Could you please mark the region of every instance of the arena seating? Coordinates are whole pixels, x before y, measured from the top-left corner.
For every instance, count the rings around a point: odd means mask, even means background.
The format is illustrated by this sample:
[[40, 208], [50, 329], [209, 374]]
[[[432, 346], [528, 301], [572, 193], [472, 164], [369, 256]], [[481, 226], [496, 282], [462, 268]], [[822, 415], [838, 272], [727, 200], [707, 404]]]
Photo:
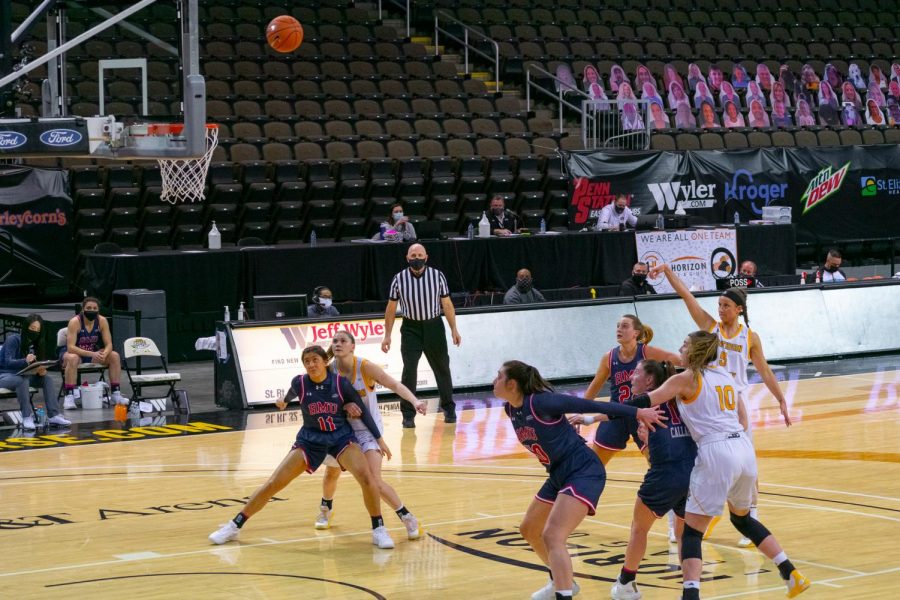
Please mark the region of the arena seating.
[[[897, 4], [888, 0], [701, 0], [563, 0], [548, 8], [532, 0], [414, 2], [414, 22], [425, 37], [411, 36], [379, 21], [372, 4], [355, 6], [348, 0], [322, 0], [299, 6], [283, 1], [224, 0], [201, 8], [203, 70], [207, 80], [208, 120], [220, 126], [220, 140], [209, 175], [207, 200], [200, 206], [171, 206], [159, 203], [160, 177], [156, 163], [47, 158], [28, 161], [37, 166], [59, 166], [70, 169], [78, 251], [88, 251], [99, 241], [112, 241], [129, 250], [201, 247], [213, 219], [227, 243], [254, 236], [271, 243], [297, 243], [315, 230], [319, 238], [344, 240], [371, 235], [396, 199], [404, 203], [413, 221], [438, 220], [446, 232], [462, 231], [492, 193], [503, 193], [509, 206], [534, 221], [544, 217], [552, 227], [565, 228], [566, 186], [554, 150], [582, 148], [580, 135], [557, 130], [551, 105], [525, 112], [524, 73], [531, 63], [553, 72], [565, 64], [579, 81], [586, 65], [595, 65], [608, 92], [611, 67], [620, 65], [630, 80], [646, 65], [665, 102], [664, 69], [671, 64], [686, 82], [691, 62], [705, 75], [715, 66], [729, 79], [737, 64], [753, 79], [762, 63], [776, 79], [783, 63], [798, 79], [807, 64], [823, 83], [830, 64], [844, 80], [855, 63], [868, 81], [871, 66], [877, 66], [888, 82], [900, 48]], [[767, 127], [655, 129], [651, 149], [674, 150], [897, 143], [900, 136], [885, 105], [883, 126], [862, 124]], [[68, 54], [70, 111], [80, 116], [97, 114], [97, 59], [146, 56], [149, 61], [150, 115], [177, 114], [180, 94], [176, 59], [158, 48], [115, 27]], [[481, 74], [465, 75], [448, 48], [437, 58], [430, 44], [434, 10], [443, 10], [501, 43], [502, 93]], [[291, 13], [304, 24], [305, 42], [294, 54], [281, 55], [268, 48], [262, 31], [273, 16]], [[135, 116], [141, 109], [137, 77], [123, 70], [106, 81], [107, 112]], [[178, 34], [172, 5], [160, 3], [140, 13], [137, 22], [163, 41], [174, 42]], [[40, 82], [47, 70], [38, 68], [30, 78], [21, 107], [24, 115], [37, 115]], [[94, 23], [93, 13], [70, 9], [70, 39]], [[46, 50], [43, 27], [37, 27], [31, 44], [36, 54]], [[799, 94], [812, 94], [812, 88], [786, 89], [793, 115]], [[28, 14], [27, 6], [13, 2], [14, 22]], [[569, 132], [577, 132], [576, 115], [568, 115]], [[674, 125], [674, 111], [665, 104], [666, 119]], [[721, 123], [722, 106], [714, 104]]]

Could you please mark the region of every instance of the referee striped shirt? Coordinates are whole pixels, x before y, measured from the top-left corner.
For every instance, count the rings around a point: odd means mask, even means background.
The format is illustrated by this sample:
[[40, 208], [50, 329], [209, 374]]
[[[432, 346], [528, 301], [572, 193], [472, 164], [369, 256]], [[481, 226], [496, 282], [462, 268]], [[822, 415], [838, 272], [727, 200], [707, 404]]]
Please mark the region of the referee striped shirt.
[[446, 278], [440, 270], [432, 268], [426, 265], [423, 273], [418, 276], [414, 275], [409, 267], [395, 275], [390, 286], [389, 299], [400, 302], [404, 318], [417, 321], [425, 321], [440, 317], [441, 313], [441, 298], [449, 296], [449, 290]]

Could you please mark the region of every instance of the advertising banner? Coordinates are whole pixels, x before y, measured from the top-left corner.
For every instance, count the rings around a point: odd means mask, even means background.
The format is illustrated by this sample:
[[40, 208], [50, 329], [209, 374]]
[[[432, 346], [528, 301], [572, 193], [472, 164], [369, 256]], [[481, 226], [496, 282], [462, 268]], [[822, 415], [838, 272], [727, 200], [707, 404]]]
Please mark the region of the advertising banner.
[[620, 194], [625, 195], [636, 215], [672, 214], [676, 209], [684, 209], [692, 224], [734, 223], [735, 217], [742, 223], [761, 219], [766, 206], [791, 207], [792, 222], [796, 224], [798, 242], [814, 242], [895, 236], [900, 229], [900, 177], [895, 166], [900, 163], [900, 146], [886, 145], [803, 148], [760, 148], [725, 151], [646, 152], [621, 153], [593, 152], [567, 153], [567, 162], [570, 178], [570, 225], [577, 230], [595, 223], [599, 210]]
[[[233, 328], [232, 333], [247, 405], [271, 404], [288, 390], [291, 380], [297, 375], [305, 372], [301, 360], [301, 350], [312, 345], [319, 345], [327, 350], [334, 335], [339, 331], [349, 331], [356, 341], [355, 356], [369, 360], [382, 367], [388, 375], [400, 382], [402, 374], [403, 363], [400, 351], [402, 318], [395, 320], [390, 351], [385, 354], [381, 349], [384, 333], [384, 319], [376, 319], [279, 325], [241, 326]], [[418, 367], [418, 390], [437, 389], [433, 373], [423, 355]]]
[[73, 154], [78, 155], [85, 155], [89, 153], [89, 136], [87, 122], [83, 119], [55, 119], [37, 122], [30, 119], [13, 119], [0, 122], [0, 156], [12, 156], [16, 157], [29, 156], [43, 157]]
[[[651, 268], [657, 264], [668, 263], [676, 274], [694, 291], [716, 290], [716, 280], [731, 277], [737, 273], [738, 264], [736, 235], [735, 228], [700, 228], [691, 230], [637, 232], [636, 237], [638, 260], [647, 263]], [[658, 293], [674, 293], [673, 289], [664, 276], [647, 279]]]
[[34, 169], [24, 167], [0, 168], [0, 279], [4, 284], [25, 283], [33, 284], [68, 283], [73, 279], [75, 253], [73, 247], [72, 219], [73, 203], [67, 192], [67, 175], [66, 171]]

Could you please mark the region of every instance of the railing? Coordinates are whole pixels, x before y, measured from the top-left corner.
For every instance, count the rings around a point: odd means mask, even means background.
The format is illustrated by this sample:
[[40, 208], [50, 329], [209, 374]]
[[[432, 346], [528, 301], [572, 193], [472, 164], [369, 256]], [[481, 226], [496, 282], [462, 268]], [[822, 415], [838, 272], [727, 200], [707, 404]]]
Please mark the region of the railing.
[[[405, 9], [406, 19], [406, 37], [409, 38], [411, 34], [411, 0], [405, 0], [405, 2], [401, 2], [398, 0], [385, 0], [401, 9]], [[383, 0], [378, 0], [378, 18], [380, 22], [383, 18], [383, 8], [382, 4]]]
[[[496, 91], [501, 92], [499, 43], [483, 33], [442, 11], [435, 11], [435, 29], [434, 38], [435, 56], [439, 56], [439, 34], [442, 33], [452, 40], [462, 45], [464, 49], [464, 59], [465, 73], [469, 74], [469, 55], [470, 51], [494, 63]], [[485, 41], [492, 45], [494, 49], [493, 57], [470, 43], [469, 38], [470, 33], [476, 37]], [[457, 24], [463, 28], [463, 39], [458, 38], [450, 31], [441, 27], [441, 19]]]
[[[564, 95], [569, 93], [574, 94], [582, 98], [582, 101], [591, 100], [590, 96], [582, 91], [572, 87], [570, 84], [557, 77], [550, 72], [534, 64], [528, 64], [526, 71], [526, 110], [530, 113], [532, 109], [531, 100], [531, 90], [533, 89], [541, 94], [555, 99], [558, 103], [559, 133], [564, 132], [564, 121], [563, 108], [567, 107], [579, 114], [584, 120], [585, 114], [581, 106], [575, 104], [565, 99]], [[545, 77], [552, 79], [556, 84], [557, 89], [556, 93], [551, 92], [533, 81], [532, 80], [532, 71], [537, 72]]]
[[650, 101], [645, 99], [639, 100], [628, 100], [620, 109], [616, 100], [600, 100], [591, 99], [582, 101], [582, 139], [585, 149], [647, 150], [650, 146]]

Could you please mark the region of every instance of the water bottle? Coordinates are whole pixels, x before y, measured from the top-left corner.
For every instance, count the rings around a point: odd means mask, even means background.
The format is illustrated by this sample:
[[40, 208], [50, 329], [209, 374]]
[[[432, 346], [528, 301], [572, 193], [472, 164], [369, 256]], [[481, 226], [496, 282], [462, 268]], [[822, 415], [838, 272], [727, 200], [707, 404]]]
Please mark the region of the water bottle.
[[238, 312], [238, 321], [244, 321], [246, 318], [246, 311], [243, 300], [239, 305]]
[[39, 404], [35, 406], [34, 414], [34, 419], [37, 426], [43, 426], [46, 422], [46, 412], [43, 404]]
[[211, 228], [208, 235], [208, 247], [210, 250], [217, 249], [221, 249], [221, 235], [219, 231], [216, 226], [215, 221], [212, 222]]
[[311, 247], [315, 247], [317, 244], [317, 235], [314, 229], [310, 234], [309, 243]]
[[543, 217], [540, 222], [540, 234], [545, 234], [546, 232], [546, 221]]
[[807, 274], [805, 271], [801, 273], [800, 285], [806, 285], [807, 281]]
[[467, 229], [467, 237], [470, 241], [474, 239], [474, 227], [472, 223], [470, 222]]
[[226, 305], [224, 308], [224, 317], [223, 321], [227, 323], [228, 322], [230, 322], [230, 311], [229, 306]]
[[665, 222], [664, 217], [662, 213], [659, 213], [656, 219], [656, 229], [662, 231], [665, 229]]
[[488, 238], [490, 235], [490, 223], [486, 215], [486, 212], [484, 212], [478, 226], [479, 238]]
[[738, 211], [735, 211], [734, 214], [734, 223], [735, 225], [739, 225], [740, 223], [740, 217]]
[[385, 234], [387, 227], [385, 223], [380, 224], [380, 232], [379, 237], [380, 241], [385, 239]]

